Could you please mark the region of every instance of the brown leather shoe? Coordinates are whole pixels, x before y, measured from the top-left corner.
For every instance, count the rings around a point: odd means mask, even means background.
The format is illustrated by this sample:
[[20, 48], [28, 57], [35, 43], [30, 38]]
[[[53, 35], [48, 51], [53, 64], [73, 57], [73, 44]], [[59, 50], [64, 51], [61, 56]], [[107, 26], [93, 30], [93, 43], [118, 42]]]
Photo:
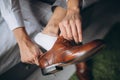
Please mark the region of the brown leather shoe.
[[76, 64], [76, 74], [78, 78], [78, 80], [91, 80], [91, 77], [90, 70], [87, 65], [86, 62], [83, 62]]
[[84, 45], [78, 46], [73, 46], [71, 45], [71, 41], [69, 41], [65, 39], [61, 36], [62, 37], [58, 37], [58, 38], [51, 50], [49, 50], [49, 51], [45, 53], [46, 54], [42, 56], [39, 61], [40, 66], [42, 69], [42, 71], [44, 75], [51, 74], [52, 74], [60, 70], [62, 70], [62, 67], [65, 66], [72, 64], [79, 63], [77, 62], [83, 61], [89, 58], [94, 55], [96, 51], [100, 50], [104, 45], [102, 41], [100, 40], [95, 40]]

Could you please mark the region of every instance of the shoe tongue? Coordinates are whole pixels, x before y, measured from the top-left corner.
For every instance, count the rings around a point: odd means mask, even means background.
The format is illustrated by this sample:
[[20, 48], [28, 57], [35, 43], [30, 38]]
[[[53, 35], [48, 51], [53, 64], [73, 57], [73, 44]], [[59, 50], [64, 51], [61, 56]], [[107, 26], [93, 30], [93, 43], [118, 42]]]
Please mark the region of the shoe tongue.
[[53, 47], [54, 49], [58, 49], [59, 47], [59, 49], [64, 48], [71, 47], [71, 41], [67, 41], [69, 40], [63, 38], [63, 36], [59, 36], [56, 41]]
[[73, 40], [68, 40], [64, 38], [62, 37], [64, 36], [59, 36], [56, 42], [58, 44], [60, 44], [66, 46], [78, 46], [82, 45], [82, 42], [78, 43], [74, 43], [76, 42]]

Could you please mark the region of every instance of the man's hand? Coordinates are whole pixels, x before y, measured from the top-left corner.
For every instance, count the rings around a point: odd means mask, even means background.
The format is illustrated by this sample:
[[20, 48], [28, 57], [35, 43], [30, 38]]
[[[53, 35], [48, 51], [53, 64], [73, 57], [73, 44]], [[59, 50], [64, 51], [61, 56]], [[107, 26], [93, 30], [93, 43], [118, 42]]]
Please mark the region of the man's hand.
[[42, 52], [37, 45], [33, 42], [31, 40], [26, 32], [25, 28], [23, 27], [19, 27], [21, 28], [18, 28], [14, 30], [13, 31], [17, 41], [20, 49], [21, 61], [27, 63], [40, 65], [39, 64], [38, 62], [40, 57], [43, 53]]
[[27, 40], [23, 40], [23, 41], [19, 43], [20, 53], [21, 57], [21, 61], [26, 63], [35, 64], [39, 65], [39, 61], [38, 63], [40, 57], [42, 54], [42, 52], [37, 45], [30, 40], [29, 39]]
[[59, 23], [59, 27], [61, 32], [61, 35], [65, 38], [69, 40], [73, 40], [77, 43], [82, 41], [82, 37], [81, 22], [81, 18], [80, 14], [79, 9], [68, 9], [65, 17], [62, 21], [63, 22]]

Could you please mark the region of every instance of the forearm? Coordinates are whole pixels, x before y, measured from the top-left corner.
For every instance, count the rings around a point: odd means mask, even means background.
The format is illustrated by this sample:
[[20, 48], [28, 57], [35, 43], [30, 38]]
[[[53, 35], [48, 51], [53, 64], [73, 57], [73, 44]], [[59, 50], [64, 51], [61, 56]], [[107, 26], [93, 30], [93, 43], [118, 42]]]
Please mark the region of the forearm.
[[61, 23], [61, 20], [65, 17], [66, 13], [66, 10], [64, 8], [57, 6], [54, 11], [52, 16], [51, 19], [48, 24], [52, 22], [50, 21], [54, 21], [52, 23], [56, 25], [57, 27], [60, 21]]
[[[57, 36], [58, 34], [59, 30], [59, 23], [62, 21], [66, 14], [66, 10], [61, 7], [57, 6], [59, 7], [56, 7], [53, 13], [53, 14], [50, 19], [47, 25], [44, 29], [44, 32], [42, 33], [53, 34], [57, 34], [57, 35], [51, 35], [53, 36]], [[50, 32], [47, 31], [48, 29], [49, 31]]]
[[17, 41], [19, 45], [22, 43], [27, 41], [30, 40], [30, 39], [24, 27], [19, 27], [21, 28], [17, 28], [13, 30], [13, 32]]

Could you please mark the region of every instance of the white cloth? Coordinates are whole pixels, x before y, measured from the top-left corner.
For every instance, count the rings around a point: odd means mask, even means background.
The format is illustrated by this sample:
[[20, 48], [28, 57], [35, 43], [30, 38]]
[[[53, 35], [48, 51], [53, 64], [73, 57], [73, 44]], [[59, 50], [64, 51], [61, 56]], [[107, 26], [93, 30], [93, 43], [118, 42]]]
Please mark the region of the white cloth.
[[51, 49], [55, 42], [57, 38], [57, 37], [47, 35], [42, 33], [38, 33], [35, 37], [34, 39], [37, 44], [48, 51], [49, 50]]

